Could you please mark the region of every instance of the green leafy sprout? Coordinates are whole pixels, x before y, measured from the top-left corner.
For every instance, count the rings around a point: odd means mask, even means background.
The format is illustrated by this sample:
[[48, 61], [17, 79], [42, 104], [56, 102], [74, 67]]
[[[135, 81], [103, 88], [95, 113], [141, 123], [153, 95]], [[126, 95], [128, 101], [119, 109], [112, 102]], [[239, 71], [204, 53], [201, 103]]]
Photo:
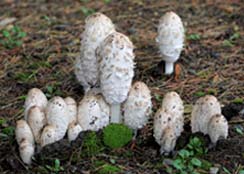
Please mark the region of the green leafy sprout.
[[26, 33], [24, 31], [23, 32], [21, 28], [17, 26], [13, 26], [12, 28], [8, 30], [9, 29], [5, 29], [1, 31], [2, 37], [0, 41], [0, 44], [4, 46], [5, 48], [9, 49], [13, 49], [13, 48], [21, 46], [23, 44], [22, 40], [25, 36], [26, 38]]

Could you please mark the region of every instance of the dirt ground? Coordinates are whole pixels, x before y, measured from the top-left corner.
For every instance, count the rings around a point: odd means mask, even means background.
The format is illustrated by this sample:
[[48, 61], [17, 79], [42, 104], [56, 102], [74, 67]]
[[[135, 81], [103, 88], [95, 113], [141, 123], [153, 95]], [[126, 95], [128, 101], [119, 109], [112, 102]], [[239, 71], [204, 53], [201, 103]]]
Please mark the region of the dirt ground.
[[[163, 96], [167, 91], [177, 91], [182, 98], [187, 109], [185, 113], [187, 125], [188, 123], [192, 104], [203, 94], [214, 94], [222, 104], [227, 106], [238, 99], [244, 99], [244, 53], [243, 55], [244, 3], [238, 0], [228, 1], [200, 1], [196, 0], [188, 1], [140, 0], [111, 0], [111, 2], [86, 0], [63, 1], [52, 0], [28, 1], [10, 0], [1, 0], [0, 5], [0, 20], [15, 17], [15, 21], [3, 27], [0, 26], [0, 30], [16, 25], [28, 34], [23, 39], [23, 44], [10, 50], [0, 44], [0, 118], [8, 121], [0, 126], [1, 133], [4, 128], [15, 125], [16, 120], [23, 118], [23, 111], [24, 97], [29, 89], [36, 87], [42, 89], [49, 98], [55, 95], [72, 96], [78, 101], [83, 97], [83, 91], [74, 76], [73, 65], [75, 57], [79, 55], [80, 35], [83, 30], [85, 16], [90, 13], [99, 11], [110, 17], [119, 31], [129, 36], [135, 46], [136, 62], [135, 76], [134, 80], [142, 80], [150, 87], [153, 96], [154, 112], [160, 104]], [[81, 152], [78, 145], [70, 147], [65, 140], [52, 147], [51, 152], [47, 149], [41, 156], [45, 156], [45, 160], [37, 157], [32, 166], [26, 166], [22, 163], [18, 153], [18, 148], [14, 138], [0, 138], [0, 173], [43, 173], [43, 166], [50, 165], [50, 160], [59, 158], [64, 169], [63, 173], [97, 173], [98, 169], [93, 162], [98, 160], [110, 163], [114, 158], [124, 173], [165, 173], [163, 166], [158, 167], [163, 158], [158, 153], [159, 148], [152, 138], [152, 121], [140, 131], [136, 148], [132, 151], [129, 146], [115, 151], [108, 151], [89, 158], [83, 158], [74, 161], [72, 157]], [[181, 70], [177, 80], [172, 76], [166, 76], [162, 74], [162, 62], [155, 41], [156, 31], [159, 18], [166, 12], [170, 10], [174, 11], [182, 18], [186, 31], [186, 37], [185, 46], [180, 58], [177, 63]], [[244, 165], [244, 136], [236, 131], [237, 126], [243, 128], [244, 120], [235, 110], [228, 110], [225, 115], [229, 118], [230, 131], [228, 139], [219, 142], [218, 146], [204, 157], [212, 163], [228, 169], [231, 173], [236, 174]], [[186, 129], [184, 133], [185, 141], [189, 138], [190, 128]], [[0, 40], [4, 37], [1, 32]], [[219, 173], [227, 173], [223, 171]]]

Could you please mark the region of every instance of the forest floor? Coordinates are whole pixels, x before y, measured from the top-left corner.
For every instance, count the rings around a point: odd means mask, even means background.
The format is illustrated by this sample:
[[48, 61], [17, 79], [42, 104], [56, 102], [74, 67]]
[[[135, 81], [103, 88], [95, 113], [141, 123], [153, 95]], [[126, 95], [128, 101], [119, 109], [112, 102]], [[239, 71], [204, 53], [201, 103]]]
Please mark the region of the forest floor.
[[[210, 150], [200, 158], [219, 168], [221, 174], [227, 173], [236, 174], [242, 173], [244, 169], [244, 117], [238, 112], [243, 109], [244, 99], [244, 44], [243, 40], [244, 28], [244, 3], [238, 0], [230, 1], [201, 1], [196, 0], [188, 1], [128, 0], [104, 0], [96, 1], [88, 0], [36, 1], [25, 1], [4, 0], [0, 2], [0, 115], [0, 173], [82, 173], [86, 174], [93, 173], [145, 173], [167, 173], [166, 169], [176, 169], [167, 167], [169, 164], [164, 159], [175, 159], [174, 155], [166, 157], [159, 155], [159, 147], [154, 140], [152, 134], [152, 120], [139, 132], [135, 148], [131, 149], [130, 144], [123, 148], [115, 150], [104, 149], [93, 155], [82, 155], [83, 151], [78, 141], [76, 145], [72, 146], [64, 140], [45, 149], [36, 158], [31, 166], [27, 166], [22, 163], [18, 153], [18, 147], [14, 137], [14, 128], [16, 120], [23, 118], [23, 106], [25, 97], [29, 89], [36, 87], [42, 89], [49, 98], [56, 95], [73, 97], [79, 102], [83, 96], [83, 91], [76, 79], [73, 70], [74, 58], [79, 55], [80, 35], [83, 30], [85, 17], [94, 12], [101, 12], [110, 17], [116, 26], [117, 30], [127, 35], [135, 45], [136, 63], [135, 76], [134, 80], [141, 80], [149, 86], [152, 92], [154, 111], [158, 108], [161, 103], [164, 94], [169, 91], [177, 91], [184, 101], [186, 123], [185, 130], [176, 147], [177, 151], [185, 147], [191, 137], [189, 125], [189, 118], [192, 106], [199, 97], [208, 94], [213, 94], [218, 98], [224, 108], [223, 113], [229, 120], [229, 135], [227, 140], [221, 140], [215, 148]], [[163, 68], [159, 52], [155, 40], [159, 18], [166, 12], [171, 10], [177, 13], [183, 20], [186, 32], [186, 37], [184, 49], [177, 63], [179, 73], [175, 76], [166, 76], [162, 74]], [[208, 138], [201, 135], [194, 135], [204, 141], [207, 148]], [[200, 168], [197, 173], [208, 173], [208, 171]]]

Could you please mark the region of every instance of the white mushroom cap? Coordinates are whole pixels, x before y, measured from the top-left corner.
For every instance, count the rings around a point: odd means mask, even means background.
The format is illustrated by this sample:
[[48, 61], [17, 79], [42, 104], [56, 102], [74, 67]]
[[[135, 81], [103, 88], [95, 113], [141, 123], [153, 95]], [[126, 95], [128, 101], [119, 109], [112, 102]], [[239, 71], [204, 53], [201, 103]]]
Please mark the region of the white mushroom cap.
[[112, 22], [108, 17], [101, 13], [95, 13], [89, 16], [88, 16], [85, 22], [85, 29], [81, 36], [82, 40], [81, 41], [81, 47], [80, 49], [81, 53], [80, 57], [76, 57], [75, 68], [75, 73], [78, 80], [84, 88], [86, 92], [87, 90], [88, 92], [89, 88], [95, 86], [99, 81], [98, 65], [96, 56], [95, 51], [96, 49], [105, 38], [110, 34], [115, 31], [115, 28]]
[[174, 150], [176, 144], [177, 136], [175, 132], [174, 128], [173, 128], [169, 126], [170, 127], [168, 127], [163, 131], [160, 141], [160, 147], [161, 145], [160, 152], [162, 154], [167, 154]]
[[40, 107], [41, 110], [44, 110], [48, 102], [47, 98], [46, 97], [42, 91], [40, 89], [36, 88], [33, 88], [28, 92], [27, 97], [25, 101], [24, 108], [25, 106], [24, 117], [26, 121], [27, 119], [27, 115], [29, 110], [32, 106], [36, 106]]
[[191, 116], [191, 122], [192, 132], [194, 133], [199, 131], [205, 134], [208, 134], [208, 126], [209, 122], [213, 115], [217, 114], [221, 114], [221, 109], [220, 104], [217, 99], [217, 98], [211, 95], [206, 95], [206, 96], [199, 98], [193, 108]]
[[178, 59], [183, 48], [184, 36], [184, 28], [182, 22], [180, 18], [176, 13], [172, 12], [168, 12], [159, 20], [158, 31], [158, 35], [156, 39], [156, 41], [158, 44], [163, 59], [166, 63], [166, 74], [170, 74], [174, 71], [171, 68], [167, 73], [167, 63], [173, 63]]
[[156, 141], [161, 147], [161, 153], [167, 152], [165, 153], [167, 153], [173, 150], [175, 145], [175, 142], [180, 135], [183, 130], [183, 127], [184, 121], [180, 119], [177, 119], [177, 117], [168, 112], [167, 112], [162, 108], [160, 108], [156, 113], [154, 119], [154, 133], [153, 135]]
[[29, 141], [25, 139], [20, 143], [19, 148], [19, 150], [20, 156], [23, 162], [27, 164], [31, 164], [32, 158], [32, 157], [34, 154], [34, 145], [29, 142]]
[[78, 137], [79, 134], [82, 130], [81, 126], [77, 123], [74, 122], [70, 124], [68, 128], [68, 139], [70, 142], [74, 140]]
[[135, 130], [142, 128], [147, 122], [149, 117], [151, 113], [152, 106], [150, 90], [149, 89], [145, 83], [141, 82], [138, 81], [133, 84], [129, 92], [129, 93], [128, 97], [123, 106], [124, 116], [124, 123], [131, 128]]
[[27, 143], [34, 144], [34, 139], [33, 134], [30, 127], [29, 126], [25, 120], [18, 120], [16, 123], [16, 127], [15, 132], [17, 143], [20, 145], [23, 140], [25, 140], [29, 142]]
[[76, 102], [73, 98], [69, 97], [66, 97], [64, 100], [67, 106], [68, 111], [69, 123], [70, 125], [72, 122], [76, 122], [77, 120], [77, 106]]
[[28, 114], [27, 121], [31, 129], [34, 136], [36, 142], [39, 143], [40, 143], [41, 132], [43, 128], [46, 124], [46, 120], [44, 112], [37, 106], [34, 106], [30, 108]]
[[81, 101], [79, 104], [78, 109], [78, 121], [82, 129], [82, 130], [86, 131], [87, 130], [91, 130], [96, 131], [104, 127], [109, 124], [109, 107], [105, 102], [102, 97], [100, 97], [93, 95], [86, 95]]
[[101, 90], [103, 95], [108, 103], [114, 105], [119, 104], [125, 101], [127, 97], [132, 81], [134, 74], [133, 67], [134, 69], [134, 64], [133, 59], [134, 61], [133, 45], [129, 38], [122, 34], [117, 32], [114, 32], [107, 37], [101, 44], [98, 48], [97, 51], [99, 62], [100, 80]]
[[211, 141], [211, 142], [215, 144], [218, 140], [222, 138], [226, 139], [228, 135], [228, 123], [224, 116], [220, 114], [216, 114], [215, 116], [214, 114], [210, 120], [208, 127], [208, 133], [210, 137]]
[[162, 108], [164, 108], [166, 112], [169, 112], [173, 114], [174, 115], [182, 117], [184, 113], [184, 109], [183, 102], [180, 97], [176, 92], [170, 92], [166, 93], [163, 99], [162, 104]]
[[55, 125], [47, 125], [44, 129], [41, 135], [41, 146], [43, 147], [49, 144], [51, 144], [61, 139], [58, 138], [61, 136], [56, 135], [60, 132], [57, 132], [57, 129]]

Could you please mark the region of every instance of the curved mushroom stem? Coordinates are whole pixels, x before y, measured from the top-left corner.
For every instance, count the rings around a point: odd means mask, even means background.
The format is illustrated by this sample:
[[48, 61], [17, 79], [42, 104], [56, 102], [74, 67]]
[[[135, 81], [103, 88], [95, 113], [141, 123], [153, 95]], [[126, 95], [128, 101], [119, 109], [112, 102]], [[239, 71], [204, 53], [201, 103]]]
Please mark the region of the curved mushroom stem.
[[120, 108], [120, 104], [115, 104], [111, 105], [111, 123], [121, 123], [122, 119], [121, 121]]
[[165, 74], [172, 74], [174, 70], [174, 63], [172, 62], [165, 62]]

